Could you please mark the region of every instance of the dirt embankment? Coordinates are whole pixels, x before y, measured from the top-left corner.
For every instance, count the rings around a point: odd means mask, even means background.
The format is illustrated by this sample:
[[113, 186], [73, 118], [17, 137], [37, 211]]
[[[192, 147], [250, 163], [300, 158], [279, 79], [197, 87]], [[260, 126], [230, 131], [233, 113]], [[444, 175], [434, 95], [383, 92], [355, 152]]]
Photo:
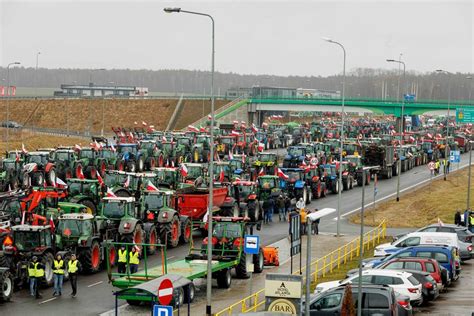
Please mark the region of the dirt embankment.
[[[456, 210], [463, 212], [466, 208], [466, 204], [468, 183], [468, 167], [457, 172], [451, 172], [448, 176], [445, 182], [442, 177], [435, 180], [431, 184], [427, 184], [401, 196], [400, 201], [392, 200], [377, 205], [375, 211], [372, 209], [364, 211], [364, 224], [370, 226], [378, 225], [383, 218], [387, 219], [387, 227], [422, 227], [431, 224], [436, 223], [439, 217], [444, 223], [453, 223]], [[360, 215], [354, 215], [349, 219], [354, 223], [360, 223]], [[471, 186], [471, 209], [474, 203], [474, 182]], [[474, 167], [471, 167], [473, 173]]]
[[[99, 133], [102, 127], [102, 109], [104, 109], [104, 131], [110, 131], [111, 126], [133, 126], [135, 121], [140, 122], [144, 121], [158, 129], [165, 129], [178, 101], [177, 99], [168, 99], [164, 100], [158, 99], [107, 99], [103, 100], [69, 99], [29, 100], [9, 100], [9, 120], [15, 121], [23, 125], [36, 127], [66, 129], [68, 122], [70, 130], [79, 131], [85, 131], [91, 119], [93, 133]], [[184, 100], [184, 107], [177, 123], [176, 129], [184, 127], [202, 117], [203, 103], [206, 115], [210, 110], [210, 100]], [[0, 117], [2, 121], [6, 120], [6, 100], [0, 100]], [[216, 100], [216, 110], [228, 101]]]

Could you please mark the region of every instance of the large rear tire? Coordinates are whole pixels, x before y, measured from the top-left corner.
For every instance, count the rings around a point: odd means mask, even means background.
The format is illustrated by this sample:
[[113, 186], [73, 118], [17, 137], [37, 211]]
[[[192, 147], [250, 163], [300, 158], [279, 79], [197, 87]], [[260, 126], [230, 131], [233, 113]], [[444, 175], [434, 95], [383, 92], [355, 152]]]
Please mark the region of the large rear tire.
[[97, 209], [96, 205], [90, 200], [80, 200], [76, 203], [83, 204], [87, 209], [87, 213], [92, 215], [96, 215]]
[[89, 273], [94, 273], [99, 271], [100, 270], [101, 260], [101, 256], [99, 243], [95, 240], [94, 240], [89, 248], [81, 250], [79, 254], [79, 261], [80, 261], [83, 268], [84, 272]]
[[165, 243], [169, 246], [167, 247], [173, 248], [177, 247], [179, 243], [180, 231], [180, 224], [179, 219], [177, 215], [175, 215], [169, 223], [163, 224], [160, 227], [160, 237], [163, 243], [167, 242]]
[[225, 269], [223, 270], [217, 274], [217, 282], [218, 288], [222, 288], [226, 289], [230, 287], [231, 285], [231, 283], [232, 277], [229, 269]]
[[11, 273], [7, 270], [6, 270], [2, 272], [0, 270], [0, 302], [6, 302], [10, 301], [11, 298], [13, 293], [13, 285], [14, 285], [13, 281], [13, 277]]
[[248, 279], [250, 276], [249, 272], [247, 271], [246, 254], [243, 252], [242, 251], [240, 258], [240, 260], [238, 264], [235, 268], [235, 270], [237, 278], [242, 279]]
[[149, 246], [147, 246], [147, 254], [149, 255], [153, 255], [156, 251], [156, 244], [158, 244], [158, 236], [155, 226], [151, 227], [147, 234], [147, 244], [148, 242]]
[[189, 242], [191, 238], [192, 232], [192, 224], [188, 217], [182, 224], [182, 229], [180, 237], [180, 242], [185, 244]]

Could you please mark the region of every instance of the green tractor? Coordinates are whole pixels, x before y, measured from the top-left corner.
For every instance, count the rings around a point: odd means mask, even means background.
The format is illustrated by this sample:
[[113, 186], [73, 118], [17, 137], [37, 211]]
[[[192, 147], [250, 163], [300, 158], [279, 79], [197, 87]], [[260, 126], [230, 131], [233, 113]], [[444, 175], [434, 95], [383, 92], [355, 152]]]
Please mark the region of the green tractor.
[[153, 185], [157, 185], [157, 177], [155, 173], [137, 173], [118, 171], [107, 171], [104, 182], [107, 188], [110, 188], [115, 195], [121, 197], [127, 197], [134, 196], [139, 191], [143, 190], [144, 186], [150, 181]]
[[174, 156], [178, 157], [178, 159], [177, 163], [189, 162], [193, 162], [193, 157], [191, 152], [192, 146], [192, 139], [188, 137], [182, 136], [175, 138], [175, 143], [176, 143], [175, 147], [176, 155]]
[[68, 193], [67, 198], [69, 202], [76, 203], [84, 205], [87, 209], [87, 213], [95, 215], [99, 207], [101, 196], [104, 194], [101, 190], [101, 186], [97, 180], [69, 178], [71, 179], [67, 179], [67, 189]]
[[1, 161], [0, 174], [0, 191], [3, 192], [12, 190], [16, 190], [19, 186], [20, 177], [23, 163], [21, 160], [7, 158]]
[[278, 162], [278, 157], [276, 153], [265, 153], [261, 152], [257, 154], [256, 161], [254, 161], [253, 165], [257, 170], [257, 174], [263, 169], [264, 174], [269, 175], [275, 175], [277, 174]]
[[112, 246], [105, 247], [108, 241], [112, 241], [104, 238], [109, 235], [105, 231], [101, 229], [102, 221], [98, 220], [91, 214], [63, 214], [58, 219], [58, 223], [55, 232], [55, 236], [56, 248], [67, 252], [76, 253], [85, 273], [91, 273], [97, 272], [101, 269], [101, 264], [106, 262], [105, 256], [108, 255], [108, 261], [111, 266], [115, 265], [117, 257], [116, 249]]
[[99, 158], [98, 151], [93, 148], [82, 148], [79, 152], [77, 159], [74, 164], [74, 174], [76, 178], [80, 178], [84, 176], [90, 179], [96, 179], [98, 170], [106, 169], [106, 162], [102, 159]]
[[74, 177], [74, 168], [76, 160], [76, 155], [75, 151], [69, 148], [59, 148], [53, 152], [53, 160], [56, 167], [56, 172], [58, 177], [64, 180]]
[[140, 151], [145, 163], [145, 169], [150, 171], [155, 169], [158, 165], [159, 167], [160, 161], [163, 163], [163, 154], [156, 141], [152, 140], [141, 140], [140, 143]]
[[210, 160], [210, 147], [211, 145], [210, 140], [210, 136], [208, 135], [199, 135], [196, 137], [196, 141], [192, 149], [193, 161], [193, 162], [197, 163], [202, 162], [209, 162]]
[[282, 192], [280, 179], [278, 176], [268, 175], [258, 177], [258, 185], [257, 187], [258, 199], [261, 203], [271, 197], [276, 197], [283, 193]]
[[157, 187], [162, 187], [170, 189], [176, 189], [177, 185], [178, 175], [176, 168], [166, 168], [162, 167], [164, 168], [156, 168], [153, 172], [156, 176], [156, 181]]

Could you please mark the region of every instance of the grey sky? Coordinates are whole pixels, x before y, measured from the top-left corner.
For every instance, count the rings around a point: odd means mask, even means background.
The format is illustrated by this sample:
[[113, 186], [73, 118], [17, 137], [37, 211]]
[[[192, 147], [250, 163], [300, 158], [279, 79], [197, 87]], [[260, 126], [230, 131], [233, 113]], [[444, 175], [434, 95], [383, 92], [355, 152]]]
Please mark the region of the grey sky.
[[0, 64], [4, 66], [11, 61], [21, 61], [23, 66], [34, 66], [36, 52], [41, 51], [40, 66], [51, 68], [113, 68], [150, 69], [177, 68], [209, 70], [210, 66], [210, 21], [203, 17], [180, 14], [165, 14], [162, 7], [172, 6], [209, 13], [214, 16], [216, 23], [216, 70], [226, 72], [286, 75], [327, 75], [339, 73], [342, 67], [342, 53], [338, 47], [320, 40], [321, 36], [328, 36], [343, 43], [347, 50], [347, 67], [391, 68], [384, 59], [397, 57], [402, 51], [408, 70], [429, 71], [440, 68], [456, 72], [473, 72], [473, 1], [426, 1], [381, 0], [375, 1], [264, 1], [159, 1], [30, 1], [0, 0]]

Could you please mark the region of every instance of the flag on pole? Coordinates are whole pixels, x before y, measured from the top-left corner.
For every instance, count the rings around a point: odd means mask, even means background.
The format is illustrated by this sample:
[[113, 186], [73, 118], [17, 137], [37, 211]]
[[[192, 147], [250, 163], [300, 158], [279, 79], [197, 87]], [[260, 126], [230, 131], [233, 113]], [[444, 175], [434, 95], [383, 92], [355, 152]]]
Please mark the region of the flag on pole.
[[50, 218], [49, 223], [51, 231], [52, 232], [54, 232], [55, 228], [55, 225], [51, 214]]
[[288, 180], [289, 178], [289, 176], [284, 173], [279, 167], [277, 170], [277, 175], [281, 178], [285, 180]]
[[444, 224], [440, 218], [438, 216], [438, 220], [437, 221], [439, 226], [444, 226]]
[[147, 181], [146, 190], [151, 191], [158, 191], [158, 189], [149, 179], [148, 183]]
[[225, 177], [225, 174], [223, 168], [220, 172], [219, 177], [219, 182], [223, 182]]
[[56, 184], [59, 186], [63, 187], [67, 187], [67, 185], [63, 180], [58, 177], [56, 181]]
[[106, 197], [117, 197], [114, 193], [109, 187], [107, 190]]
[[231, 151], [229, 151], [229, 155], [227, 156], [229, 156], [229, 160], [233, 160], [234, 159], [233, 155]]
[[183, 177], [187, 177], [188, 173], [188, 169], [187, 169], [186, 165], [182, 164], [180, 170], [180, 172]]
[[265, 171], [263, 167], [262, 167], [259, 172], [258, 175], [259, 176], [264, 176], [265, 175]]
[[22, 142], [22, 153], [26, 154], [27, 153], [29, 152], [27, 151], [24, 144]]
[[130, 175], [128, 175], [126, 181], [125, 179], [124, 185], [123, 183], [124, 188], [128, 188], [130, 185]]

